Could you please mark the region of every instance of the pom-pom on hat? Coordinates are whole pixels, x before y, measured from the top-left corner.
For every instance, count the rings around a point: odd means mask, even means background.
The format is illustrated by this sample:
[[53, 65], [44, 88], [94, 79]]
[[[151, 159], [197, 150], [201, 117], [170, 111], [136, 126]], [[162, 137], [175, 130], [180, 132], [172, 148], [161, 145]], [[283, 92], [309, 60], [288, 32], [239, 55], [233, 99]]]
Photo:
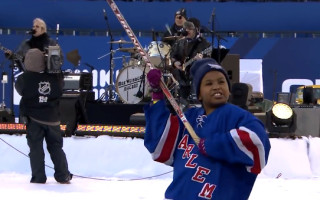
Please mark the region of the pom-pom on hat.
[[179, 9], [177, 12], [176, 10], [175, 16], [180, 15], [184, 17], [186, 20], [187, 18], [187, 14], [185, 8], [183, 8]]
[[193, 78], [193, 86], [196, 93], [197, 97], [199, 96], [200, 88], [201, 81], [207, 72], [212, 71], [218, 71], [222, 73], [225, 77], [226, 78], [229, 89], [229, 91], [231, 91], [231, 87], [229, 78], [228, 77], [227, 73], [214, 59], [210, 58], [203, 58], [203, 59], [195, 61], [192, 65], [190, 71]]
[[37, 72], [41, 72], [45, 70], [45, 62], [44, 55], [39, 49], [35, 48], [28, 50], [25, 56], [24, 65], [26, 71]]

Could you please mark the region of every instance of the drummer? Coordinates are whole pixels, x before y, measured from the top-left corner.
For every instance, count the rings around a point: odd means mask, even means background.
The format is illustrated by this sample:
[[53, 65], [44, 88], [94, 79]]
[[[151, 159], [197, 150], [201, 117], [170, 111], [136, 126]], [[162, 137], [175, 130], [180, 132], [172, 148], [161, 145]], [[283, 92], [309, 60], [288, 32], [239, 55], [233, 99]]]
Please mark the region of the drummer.
[[167, 29], [163, 36], [162, 41], [165, 42], [171, 46], [175, 43], [176, 39], [179, 36], [181, 36], [184, 22], [187, 21], [187, 17], [186, 10], [185, 8], [182, 8], [175, 12], [174, 24], [170, 27], [167, 27]]

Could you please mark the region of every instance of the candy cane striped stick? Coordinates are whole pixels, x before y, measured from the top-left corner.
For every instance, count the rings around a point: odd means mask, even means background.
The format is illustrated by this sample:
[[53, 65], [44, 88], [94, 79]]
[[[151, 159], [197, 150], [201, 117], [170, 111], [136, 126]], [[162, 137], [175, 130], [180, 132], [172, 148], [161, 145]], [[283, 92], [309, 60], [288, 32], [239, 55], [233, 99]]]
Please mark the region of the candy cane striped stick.
[[[146, 64], [150, 69], [154, 68], [147, 53], [145, 52], [137, 38], [127, 22], [121, 13], [118, 7], [114, 1], [112, 0], [106, 0], [109, 5], [117, 18], [132, 41], [137, 50]], [[174, 98], [167, 87], [163, 81], [162, 79], [160, 85], [160, 86], [163, 92], [176, 112], [186, 128], [197, 145], [199, 145], [198, 144], [200, 140], [199, 138], [186, 118], [184, 114]]]

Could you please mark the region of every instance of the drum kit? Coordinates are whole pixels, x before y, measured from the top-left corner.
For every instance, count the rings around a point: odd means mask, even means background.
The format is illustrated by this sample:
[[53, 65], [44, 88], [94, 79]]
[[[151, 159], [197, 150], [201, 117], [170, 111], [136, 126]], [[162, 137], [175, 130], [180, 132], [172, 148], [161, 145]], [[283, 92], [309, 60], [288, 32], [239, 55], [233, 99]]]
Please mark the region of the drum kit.
[[[113, 51], [120, 51], [126, 53], [130, 53], [130, 56], [122, 56], [122, 68], [117, 76], [115, 84], [116, 93], [122, 102], [128, 104], [135, 104], [139, 103], [144, 100], [150, 100], [151, 98], [150, 87], [146, 79], [146, 75], [150, 69], [146, 65], [136, 48], [133, 47], [129, 48], [122, 48], [122, 44], [128, 44], [133, 43], [123, 40], [119, 40], [117, 41], [113, 41], [108, 43], [119, 44], [119, 48]], [[169, 69], [171, 66], [170, 56], [170, 52], [171, 46], [161, 41], [152, 41], [146, 50], [146, 54], [147, 53], [153, 66], [161, 70], [163, 75], [163, 78], [169, 89], [173, 92], [177, 93], [177, 89], [178, 83], [173, 77]], [[109, 75], [112, 76], [113, 72], [112, 70]], [[112, 52], [103, 56], [103, 57], [112, 53]], [[112, 60], [117, 58], [112, 57]], [[129, 59], [125, 58], [129, 57]], [[114, 63], [113, 61], [110, 63]]]

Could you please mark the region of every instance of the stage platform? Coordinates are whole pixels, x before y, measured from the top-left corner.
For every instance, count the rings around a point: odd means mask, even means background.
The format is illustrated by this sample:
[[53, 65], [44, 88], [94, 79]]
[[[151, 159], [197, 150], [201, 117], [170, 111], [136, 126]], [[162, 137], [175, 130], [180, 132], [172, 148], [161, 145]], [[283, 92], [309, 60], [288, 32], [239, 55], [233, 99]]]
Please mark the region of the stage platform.
[[[130, 104], [100, 102], [90, 101], [86, 102], [86, 106], [81, 106], [81, 101], [77, 98], [64, 98], [61, 103], [60, 107], [61, 115], [61, 129], [62, 133], [65, 137], [69, 137], [73, 135], [82, 136], [88, 135], [92, 136], [107, 135], [121, 137], [134, 137], [143, 138], [145, 131], [145, 123], [144, 119], [143, 108], [146, 103]], [[6, 112], [0, 112], [1, 117], [0, 126], [0, 134], [26, 134], [26, 128], [24, 124], [14, 122], [14, 117]]]
[[[144, 113], [143, 108], [147, 103], [129, 104], [117, 103], [91, 102], [87, 102], [86, 105], [86, 114], [88, 119], [88, 123], [91, 124], [99, 124], [120, 125], [136, 125], [136, 123], [130, 119], [133, 114], [142, 113]], [[143, 124], [139, 124], [141, 125], [145, 125], [144, 122]]]

